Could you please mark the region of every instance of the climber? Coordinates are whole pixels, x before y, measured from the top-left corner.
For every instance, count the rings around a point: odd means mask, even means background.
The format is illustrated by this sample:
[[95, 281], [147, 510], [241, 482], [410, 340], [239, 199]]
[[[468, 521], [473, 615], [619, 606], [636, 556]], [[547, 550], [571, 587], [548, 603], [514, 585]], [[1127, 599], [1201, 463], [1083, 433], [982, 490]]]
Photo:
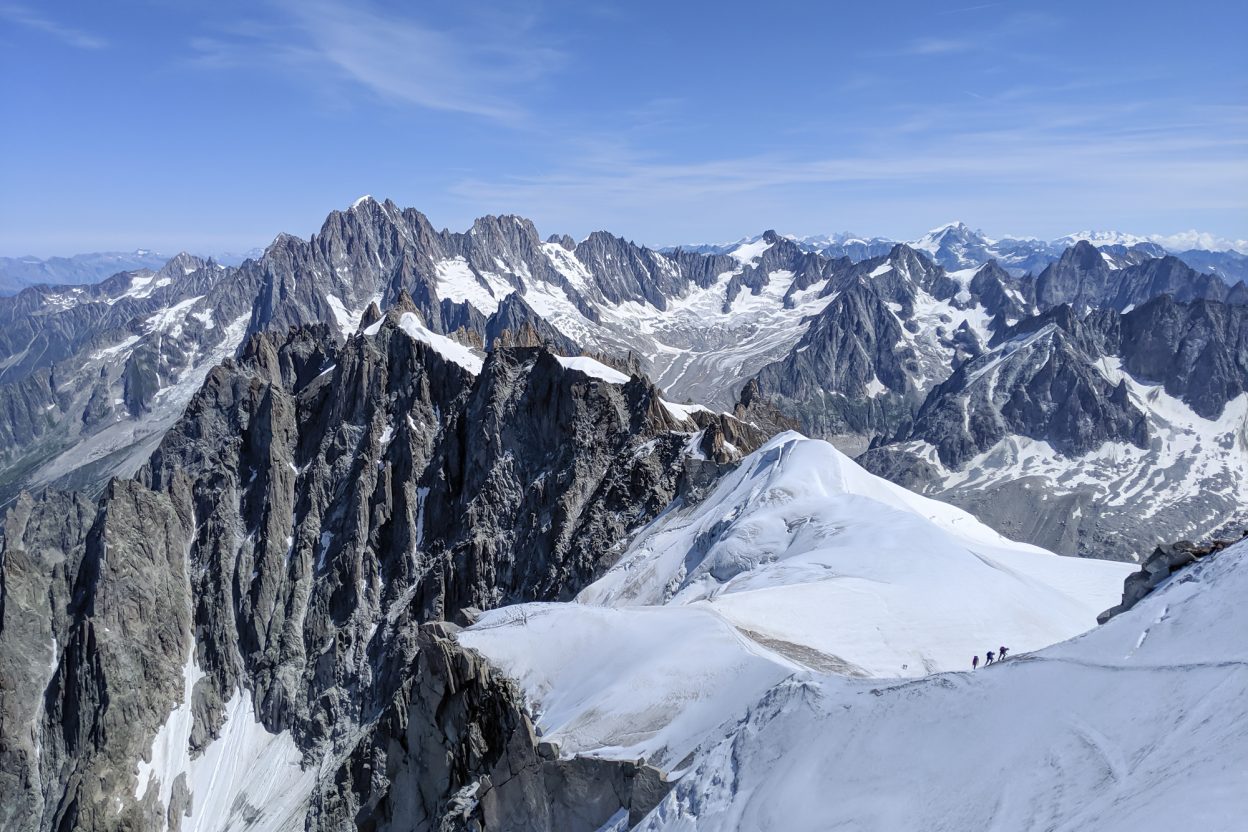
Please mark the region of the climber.
[[1000, 646], [998, 653], [998, 661], [1005, 660], [1008, 650], [1008, 648], [1004, 646]]
[[973, 657], [972, 664], [972, 668], [973, 670], [977, 669], [979, 663], [979, 659], [978, 655]]
[[992, 665], [994, 658], [994, 654], [991, 650], [986, 653], [986, 659], [985, 666]]

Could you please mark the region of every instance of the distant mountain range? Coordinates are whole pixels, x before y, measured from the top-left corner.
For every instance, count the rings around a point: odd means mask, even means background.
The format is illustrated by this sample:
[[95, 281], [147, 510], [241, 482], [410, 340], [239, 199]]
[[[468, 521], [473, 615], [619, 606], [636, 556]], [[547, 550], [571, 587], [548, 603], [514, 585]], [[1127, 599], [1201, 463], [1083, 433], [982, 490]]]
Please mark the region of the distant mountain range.
[[[13, 294], [26, 287], [40, 284], [55, 285], [76, 285], [96, 283], [118, 273], [145, 269], [158, 270], [170, 259], [169, 255], [146, 249], [138, 249], [130, 252], [102, 252], [86, 253], [63, 257], [40, 258], [31, 256], [21, 257], [0, 257], [0, 295]], [[212, 255], [212, 259], [219, 264], [229, 266], [238, 265], [246, 259], [259, 256], [264, 250], [257, 248], [244, 253], [220, 253]]]
[[1053, 256], [1056, 244], [1022, 240], [1014, 250], [956, 223], [940, 228], [911, 245], [843, 236], [804, 243], [770, 232], [719, 251], [655, 251], [601, 231], [578, 242], [566, 236], [541, 237], [531, 221], [513, 216], [479, 218], [466, 232], [436, 231], [421, 213], [369, 198], [331, 214], [310, 241], [282, 234], [259, 256], [235, 267], [181, 254], [157, 270], [127, 271], [91, 286], [34, 286], [0, 304], [0, 501], [33, 486], [98, 488], [113, 474], [130, 474], [144, 462], [213, 368], [255, 334], [320, 323], [341, 340], [387, 309], [408, 308], [431, 334], [451, 341], [478, 363], [499, 346], [542, 345], [560, 355], [594, 357], [654, 381], [669, 402], [727, 411], [771, 404], [811, 437], [827, 439], [878, 474], [970, 509], [999, 530], [1059, 552], [1127, 558], [1160, 540], [1203, 536], [1243, 515], [1248, 496], [1244, 416], [1248, 403], [1248, 285], [1195, 269], [1152, 242], [1077, 242]]
[[[1082, 240], [1092, 243], [1113, 263], [1126, 266], [1171, 253], [1196, 270], [1218, 275], [1229, 285], [1248, 279], [1248, 240], [1228, 240], [1206, 233], [1193, 231], [1172, 235], [1142, 236], [1109, 231], [1081, 231], [1049, 241], [1032, 238], [992, 238], [958, 220], [936, 228], [914, 241], [902, 241], [878, 237], [865, 237], [848, 232], [804, 237], [787, 237], [802, 248], [831, 257], [846, 257], [857, 261], [886, 254], [898, 241], [925, 253], [948, 271], [974, 269], [993, 259], [1009, 273], [1019, 276], [1029, 272], [1035, 274], [1059, 259], [1064, 251]], [[724, 253], [762, 238], [758, 235], [731, 243], [681, 246], [682, 250], [709, 254]]]
[[[881, 237], [866, 237], [849, 232], [799, 237], [784, 235], [804, 249], [830, 257], [848, 257], [855, 262], [886, 254], [899, 242], [906, 242], [910, 247], [925, 252], [948, 271], [975, 268], [994, 259], [1010, 274], [1037, 273], [1060, 257], [1063, 251], [1082, 239], [1091, 242], [1107, 257], [1123, 266], [1172, 253], [1197, 271], [1218, 275], [1229, 285], [1248, 278], [1248, 240], [1231, 240], [1195, 230], [1178, 234], [1142, 236], [1110, 231], [1081, 231], [1048, 241], [1031, 238], [991, 238], [959, 221], [937, 227], [914, 242]], [[61, 257], [0, 257], [0, 295], [13, 294], [32, 284], [77, 285], [99, 282], [119, 272], [146, 269], [159, 270], [170, 257], [154, 250], [140, 249], [130, 252], [93, 252]], [[762, 234], [730, 243], [671, 246], [659, 250], [667, 253], [676, 249], [703, 254], [724, 254], [747, 243], [758, 243]], [[257, 247], [242, 253], [222, 252], [199, 256], [225, 266], [237, 266], [247, 259], [260, 257], [265, 249]]]

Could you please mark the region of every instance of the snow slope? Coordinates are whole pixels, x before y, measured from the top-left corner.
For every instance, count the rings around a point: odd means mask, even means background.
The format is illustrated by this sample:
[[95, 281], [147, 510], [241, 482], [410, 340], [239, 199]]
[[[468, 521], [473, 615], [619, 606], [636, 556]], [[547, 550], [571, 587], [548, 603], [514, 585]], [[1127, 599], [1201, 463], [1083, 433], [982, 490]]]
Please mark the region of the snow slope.
[[827, 676], [788, 679], [762, 697], [743, 722], [706, 746], [666, 800], [636, 828], [644, 830], [824, 829], [1025, 830], [1202, 830], [1216, 832], [1242, 829], [1248, 805], [1248, 641], [1248, 615], [1241, 600], [1248, 591], [1248, 544], [1240, 544], [1182, 574], [1131, 611], [1074, 640], [976, 672], [943, 674], [912, 682], [877, 684]]
[[303, 766], [303, 756], [289, 733], [271, 734], [255, 717], [251, 690], [236, 690], [225, 707], [225, 720], [218, 737], [208, 744], [200, 755], [191, 759], [189, 744], [193, 723], [192, 692], [195, 684], [202, 676], [191, 648], [184, 667], [183, 696], [153, 740], [149, 761], [139, 760], [135, 797], [142, 799], [151, 791], [162, 810], [158, 815], [166, 820], [176, 780], [184, 774], [191, 806], [180, 827], [183, 832], [224, 832], [244, 826], [257, 832], [292, 832], [303, 829], [307, 802], [319, 772], [315, 766]]
[[577, 370], [588, 376], [614, 384], [624, 384], [629, 381], [629, 377], [623, 373], [608, 366], [592, 358], [584, 356], [576, 357], [570, 357], [556, 356], [557, 360], [564, 368]]
[[670, 509], [637, 538], [614, 569], [583, 592], [576, 603], [523, 605], [492, 611], [458, 637], [519, 681], [535, 709], [544, 736], [559, 743], [563, 754], [586, 753], [624, 759], [643, 758], [670, 770], [717, 727], [743, 718], [754, 703], [782, 680], [835, 671], [837, 678], [914, 676], [966, 666], [971, 656], [1004, 643], [1018, 651], [1043, 647], [1094, 627], [1096, 614], [1119, 601], [1127, 565], [1061, 557], [1006, 540], [958, 509], [912, 494], [867, 473], [826, 443], [786, 432], [749, 456], [696, 507]]

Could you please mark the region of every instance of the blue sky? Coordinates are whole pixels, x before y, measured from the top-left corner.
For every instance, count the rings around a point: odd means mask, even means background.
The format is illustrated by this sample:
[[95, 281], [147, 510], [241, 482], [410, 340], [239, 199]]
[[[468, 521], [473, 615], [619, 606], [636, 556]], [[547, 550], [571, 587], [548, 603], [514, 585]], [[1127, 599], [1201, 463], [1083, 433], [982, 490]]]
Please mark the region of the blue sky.
[[330, 211], [367, 192], [424, 211], [436, 226], [463, 229], [479, 214], [516, 213], [533, 218], [544, 235], [606, 229], [649, 244], [729, 240], [770, 228], [800, 235], [845, 230], [908, 239], [955, 217], [994, 234], [1053, 236], [1093, 226], [1151, 235], [1195, 228], [1231, 238], [1248, 234], [1248, 5], [1234, 2], [887, 2], [857, 3], [347, 2], [343, 0], [0, 2], [0, 254], [60, 254], [103, 249], [236, 251], [267, 243], [280, 231], [309, 236]]

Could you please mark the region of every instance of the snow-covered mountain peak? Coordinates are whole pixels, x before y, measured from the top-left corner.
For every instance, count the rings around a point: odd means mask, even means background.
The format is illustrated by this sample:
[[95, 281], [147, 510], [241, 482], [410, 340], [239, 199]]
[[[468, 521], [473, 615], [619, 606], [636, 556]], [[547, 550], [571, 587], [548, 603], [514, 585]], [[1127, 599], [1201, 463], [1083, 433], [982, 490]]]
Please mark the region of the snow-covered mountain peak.
[[164, 266], [157, 273], [161, 275], [166, 275], [175, 279], [198, 270], [206, 265], [206, 261], [183, 250], [168, 260]]
[[1038, 648], [1090, 628], [1097, 613], [1116, 600], [1127, 567], [1102, 562], [1065, 560], [1036, 547], [1006, 539], [960, 509], [918, 495], [872, 475], [827, 443], [786, 431], [750, 455], [697, 507], [664, 515], [641, 534], [617, 565], [578, 597], [582, 603], [610, 605], [707, 603], [738, 627], [834, 656], [869, 675], [908, 675], [962, 665], [983, 622], [988, 620], [1015, 644]]
[[1117, 245], [1130, 246], [1150, 242], [1150, 238], [1111, 230], [1082, 230], [1056, 238], [1053, 242], [1060, 245], [1072, 246], [1081, 241], [1085, 241], [1099, 247], [1105, 245]]
[[975, 267], [997, 257], [999, 253], [993, 247], [997, 241], [988, 238], [981, 232], [972, 229], [961, 221], [955, 221], [932, 230], [919, 239], [908, 244], [913, 248], [923, 252], [945, 268], [951, 271]]
[[960, 220], [955, 220], [930, 229], [921, 239], [946, 237], [952, 234], [961, 235], [971, 235], [976, 233], [967, 224]]

